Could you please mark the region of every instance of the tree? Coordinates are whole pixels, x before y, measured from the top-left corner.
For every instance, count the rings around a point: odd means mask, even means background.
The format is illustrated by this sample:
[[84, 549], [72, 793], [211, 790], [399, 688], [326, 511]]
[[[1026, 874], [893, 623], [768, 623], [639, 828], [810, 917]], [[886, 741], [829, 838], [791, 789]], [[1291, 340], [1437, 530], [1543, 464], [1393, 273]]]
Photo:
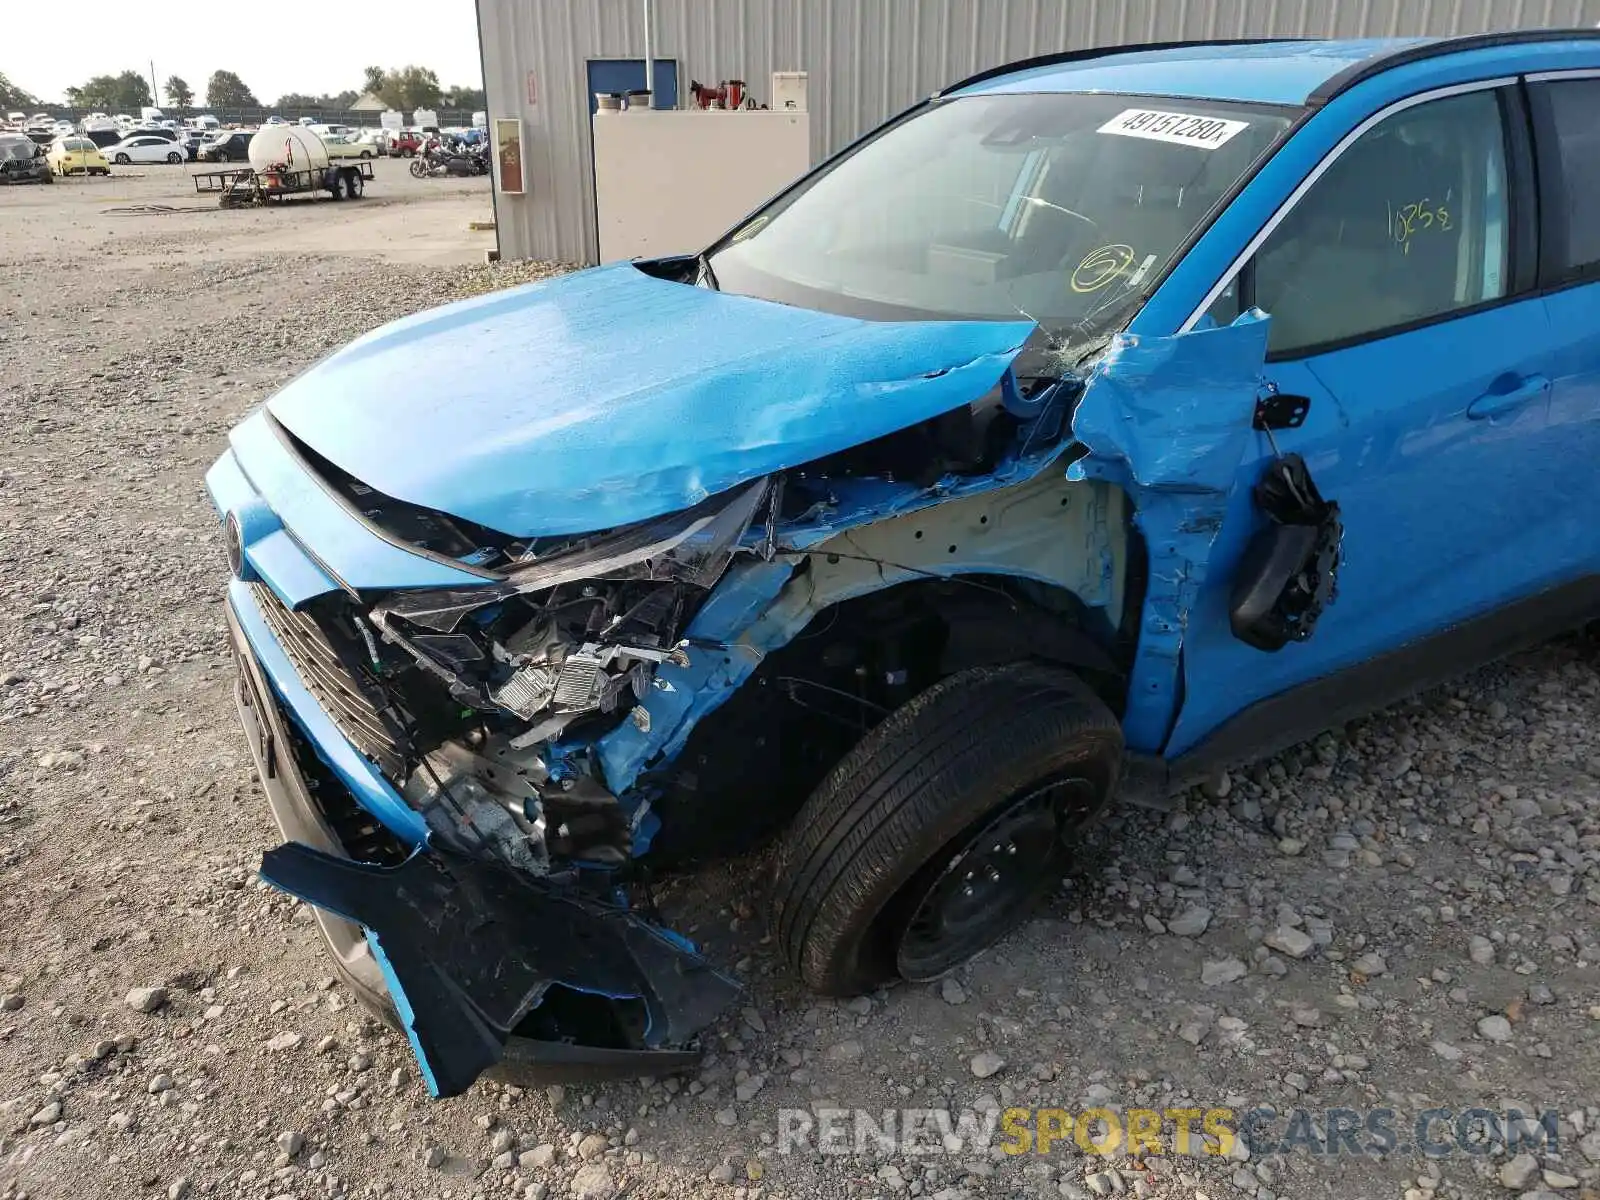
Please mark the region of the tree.
[[382, 86], [372, 90], [389, 108], [398, 110], [433, 109], [440, 103], [442, 93], [436, 73], [430, 69], [409, 65], [402, 68], [384, 72]]
[[125, 71], [116, 76], [106, 75], [95, 76], [80, 87], [66, 89], [66, 97], [73, 106], [114, 113], [118, 112], [135, 113], [139, 108], [153, 104], [148, 81], [137, 71]]
[[181, 111], [188, 108], [193, 101], [194, 95], [192, 88], [180, 77], [175, 75], [168, 78], [164, 86], [165, 91], [169, 104]]
[[141, 72], [129, 70], [120, 73], [116, 78], [116, 84], [124, 106], [131, 112], [154, 104], [154, 100], [147, 77]]
[[280, 96], [273, 107], [280, 110], [287, 109], [315, 109], [348, 110], [359, 97], [358, 93], [347, 90], [336, 94], [316, 96], [298, 93], [290, 93]]
[[486, 109], [484, 89], [453, 86], [444, 90], [442, 101], [445, 107], [460, 110], [477, 111]]
[[10, 82], [4, 74], [0, 74], [0, 109], [11, 110], [25, 109], [30, 110], [37, 108], [39, 102], [36, 97]]
[[211, 76], [207, 85], [207, 105], [211, 107], [260, 107], [259, 102], [250, 90], [236, 73], [225, 70], [217, 70]]
[[384, 68], [377, 66], [370, 66], [364, 69], [364, 82], [363, 87], [364, 91], [375, 95], [381, 92], [385, 84], [386, 72]]

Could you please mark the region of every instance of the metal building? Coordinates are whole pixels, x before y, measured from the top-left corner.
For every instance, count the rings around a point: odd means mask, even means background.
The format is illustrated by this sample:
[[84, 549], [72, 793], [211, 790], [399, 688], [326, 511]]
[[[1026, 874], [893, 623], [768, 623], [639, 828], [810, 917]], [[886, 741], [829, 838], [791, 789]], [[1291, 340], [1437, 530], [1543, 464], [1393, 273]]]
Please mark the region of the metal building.
[[598, 245], [591, 143], [592, 91], [641, 87], [647, 39], [656, 63], [656, 106], [689, 105], [689, 81], [747, 80], [751, 94], [765, 101], [773, 71], [807, 71], [813, 163], [927, 94], [975, 71], [1031, 55], [1092, 46], [1203, 38], [1445, 35], [1532, 26], [1593, 26], [1600, 22], [1600, 0], [477, 0], [489, 118], [520, 118], [523, 194], [506, 194], [496, 183], [495, 210], [501, 256], [594, 263]]

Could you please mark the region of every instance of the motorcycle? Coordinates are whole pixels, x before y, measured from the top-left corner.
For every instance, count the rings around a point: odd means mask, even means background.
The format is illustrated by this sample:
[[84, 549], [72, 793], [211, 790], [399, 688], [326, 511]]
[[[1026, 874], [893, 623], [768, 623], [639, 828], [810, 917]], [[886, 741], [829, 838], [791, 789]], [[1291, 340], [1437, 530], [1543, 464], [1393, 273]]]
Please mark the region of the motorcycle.
[[421, 156], [412, 159], [409, 168], [411, 174], [418, 178], [433, 178], [447, 176], [479, 176], [489, 174], [490, 160], [487, 147], [459, 148], [438, 145], [429, 147]]

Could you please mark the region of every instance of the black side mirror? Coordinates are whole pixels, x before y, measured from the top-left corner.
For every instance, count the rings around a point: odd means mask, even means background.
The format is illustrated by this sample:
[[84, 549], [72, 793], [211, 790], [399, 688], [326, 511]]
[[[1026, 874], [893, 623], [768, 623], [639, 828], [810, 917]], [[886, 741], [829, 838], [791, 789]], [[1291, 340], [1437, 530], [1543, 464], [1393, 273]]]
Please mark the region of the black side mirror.
[[1335, 600], [1343, 532], [1338, 503], [1322, 500], [1301, 456], [1290, 454], [1272, 461], [1254, 491], [1256, 503], [1271, 521], [1254, 535], [1241, 558], [1230, 598], [1230, 627], [1234, 636], [1261, 651], [1277, 651], [1290, 642], [1309, 639], [1323, 610]]

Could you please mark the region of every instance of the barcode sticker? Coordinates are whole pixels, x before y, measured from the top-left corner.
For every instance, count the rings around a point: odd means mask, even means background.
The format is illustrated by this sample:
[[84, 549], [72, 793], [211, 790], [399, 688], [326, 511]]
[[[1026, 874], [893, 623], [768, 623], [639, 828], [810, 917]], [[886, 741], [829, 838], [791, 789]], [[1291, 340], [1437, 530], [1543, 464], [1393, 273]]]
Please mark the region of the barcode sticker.
[[1098, 128], [1099, 133], [1141, 138], [1184, 145], [1206, 150], [1217, 149], [1250, 125], [1247, 121], [1155, 110], [1127, 109]]

